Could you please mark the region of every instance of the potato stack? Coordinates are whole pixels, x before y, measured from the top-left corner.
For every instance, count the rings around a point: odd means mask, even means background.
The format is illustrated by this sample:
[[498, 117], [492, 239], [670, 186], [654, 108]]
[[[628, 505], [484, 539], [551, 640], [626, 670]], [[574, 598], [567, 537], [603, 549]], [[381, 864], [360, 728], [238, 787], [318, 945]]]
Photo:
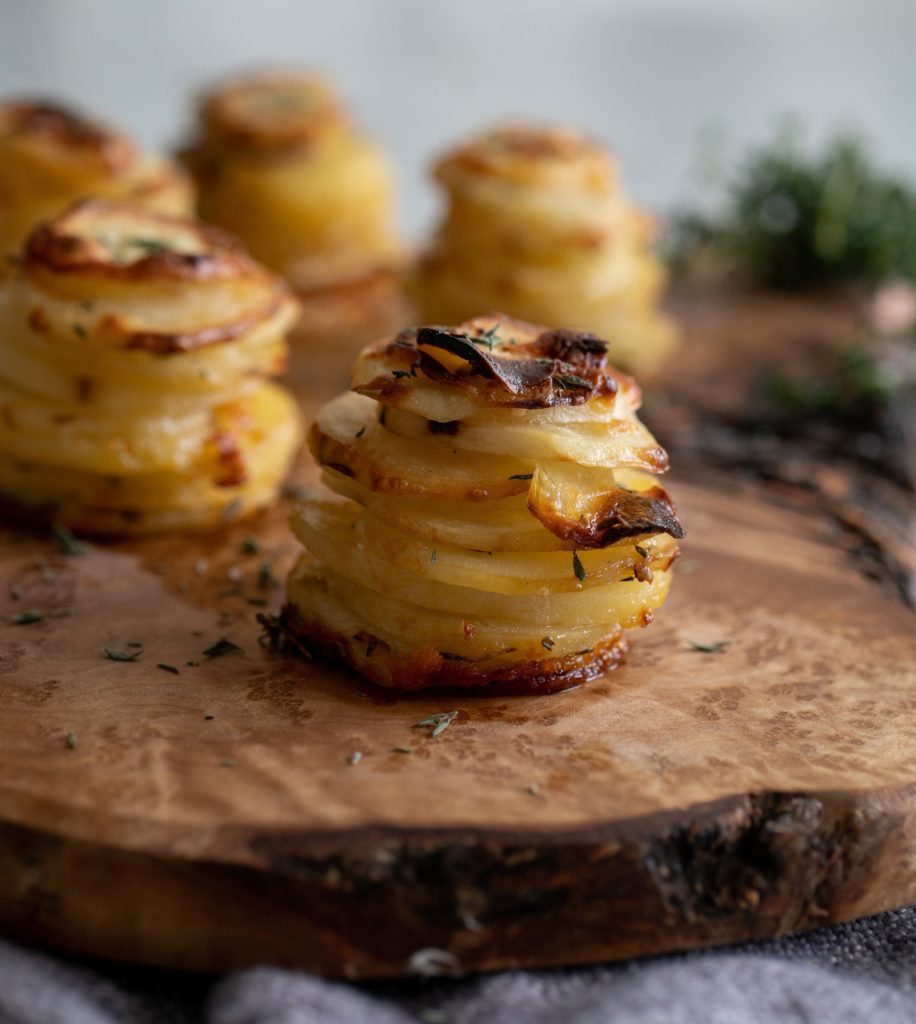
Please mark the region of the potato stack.
[[266, 380], [284, 368], [287, 352], [284, 334], [296, 315], [296, 303], [283, 280], [254, 262], [234, 240], [191, 219], [155, 214], [105, 200], [82, 202], [33, 232], [12, 274], [0, 286], [0, 492], [16, 503], [80, 530], [102, 534], [136, 534], [182, 527], [206, 527], [273, 502], [300, 438], [299, 415], [289, 394]]
[[233, 78], [206, 95], [200, 105], [198, 135], [182, 153], [200, 188], [199, 215], [240, 237], [257, 259], [284, 275], [305, 300], [301, 336], [322, 340], [325, 331], [334, 336], [367, 323], [371, 326], [401, 310], [400, 283], [401, 246], [393, 226], [394, 173], [382, 151], [355, 129], [334, 92], [325, 81], [301, 71], [274, 70]]
[[665, 269], [650, 249], [655, 226], [649, 216], [629, 203], [619, 184], [617, 166], [610, 153], [582, 135], [563, 128], [540, 128], [516, 125], [498, 128], [471, 140], [445, 156], [435, 168], [435, 177], [448, 193], [449, 209], [436, 237], [415, 270], [410, 288], [425, 321], [451, 323], [492, 308], [554, 327], [572, 325], [592, 331], [612, 342], [615, 362], [639, 374], [653, 372], [677, 344], [674, 325], [656, 309], [665, 281]]
[[682, 531], [670, 500], [653, 476], [667, 469], [667, 456], [635, 415], [642, 395], [634, 381], [607, 364], [605, 343], [584, 332], [541, 328], [505, 317], [485, 316], [451, 327], [419, 327], [365, 349], [354, 368], [353, 389], [322, 408], [309, 440], [327, 486], [340, 497], [311, 496], [293, 513], [293, 529], [307, 549], [289, 577], [286, 626], [314, 650], [337, 654], [373, 682], [398, 689], [496, 684], [508, 691], [540, 692], [567, 687], [615, 664], [624, 650], [623, 631], [647, 624], [666, 595]]
[[146, 209], [175, 214], [189, 214], [193, 208], [193, 191], [187, 175], [176, 165], [164, 158], [140, 153], [129, 138], [118, 131], [60, 106], [30, 100], [14, 100], [0, 103], [0, 276], [10, 271], [8, 255], [18, 252], [35, 225], [56, 215], [74, 201], [94, 196], [128, 201]]

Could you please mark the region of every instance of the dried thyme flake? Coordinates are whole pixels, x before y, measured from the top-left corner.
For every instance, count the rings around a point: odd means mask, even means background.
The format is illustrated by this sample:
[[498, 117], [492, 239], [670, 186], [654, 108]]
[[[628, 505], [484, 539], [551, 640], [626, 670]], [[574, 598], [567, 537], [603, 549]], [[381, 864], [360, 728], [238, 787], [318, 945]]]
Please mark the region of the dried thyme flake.
[[357, 439], [361, 438], [364, 436], [366, 428], [365, 425], [358, 430], [354, 436]]
[[142, 649], [129, 652], [120, 651], [107, 647], [103, 647], [102, 652], [103, 658], [119, 662], [129, 662], [136, 661], [143, 653]]
[[580, 581], [586, 580], [587, 572], [579, 556], [577, 551], [574, 551], [572, 557], [572, 566], [575, 577]]
[[56, 525], [52, 528], [51, 537], [57, 548], [62, 554], [70, 556], [80, 556], [85, 554], [86, 550], [86, 546], [76, 538], [70, 529], [65, 526]]
[[551, 377], [554, 386], [562, 390], [592, 390], [592, 384], [578, 376], [571, 374], [555, 374]]
[[438, 558], [438, 554], [436, 549], [432, 549], [430, 555], [430, 561], [433, 565], [437, 564]]
[[302, 640], [293, 632], [288, 629], [280, 616], [258, 612], [255, 619], [262, 626], [262, 632], [259, 638], [259, 643], [263, 646], [272, 648], [282, 654], [294, 653], [300, 655], [308, 660], [312, 660], [311, 652]]
[[638, 555], [644, 559], [646, 559], [649, 557], [649, 553], [647, 549], [639, 545], [634, 545], [634, 549]]
[[85, 340], [88, 336], [87, 328], [83, 325], [75, 322], [71, 327], [74, 334], [81, 339]]
[[411, 728], [430, 728], [430, 738], [436, 738], [441, 735], [458, 716], [461, 713], [457, 710], [440, 713], [431, 715], [421, 721], [414, 724]]
[[257, 581], [259, 589], [275, 589], [281, 586], [280, 581], [273, 572], [270, 561], [265, 560], [261, 562], [258, 570]]
[[157, 668], [175, 675], [179, 675], [180, 673], [179, 669], [175, 666], [170, 664], [164, 663], [157, 663]]
[[393, 752], [403, 754], [409, 754], [413, 753], [413, 748], [404, 746], [396, 746], [390, 749]]
[[77, 746], [77, 738], [75, 733], [69, 732], [66, 736], [65, 740], [65, 744], [68, 749], [75, 749]]
[[500, 328], [500, 324], [496, 324], [471, 340], [478, 344], [482, 343], [487, 345], [488, 349], [492, 352], [494, 343], [497, 340]]
[[16, 614], [11, 616], [6, 616], [4, 621], [16, 625], [26, 625], [41, 621], [45, 618], [45, 613], [38, 609], [33, 608]]
[[534, 474], [533, 473], [515, 474], [508, 477], [508, 479], [513, 480], [531, 480]]
[[203, 655], [210, 658], [218, 657], [237, 652], [242, 652], [242, 648], [224, 637], [203, 651]]
[[396, 379], [401, 379], [406, 378], [411, 376], [411, 373], [409, 371], [399, 370], [392, 370], [392, 376]]
[[545, 636], [541, 641], [541, 645], [548, 651], [552, 650], [555, 646], [555, 642], [552, 638]]
[[249, 536], [243, 539], [240, 544], [240, 548], [243, 554], [250, 555], [261, 554], [263, 549], [261, 543], [257, 537]]
[[722, 640], [710, 643], [695, 641], [688, 638], [688, 643], [693, 650], [705, 653], [718, 653], [724, 650], [731, 644], [731, 640]]
[[172, 250], [169, 245], [160, 240], [143, 237], [134, 237], [126, 240], [127, 244], [141, 249], [148, 255], [162, 254], [171, 252]]

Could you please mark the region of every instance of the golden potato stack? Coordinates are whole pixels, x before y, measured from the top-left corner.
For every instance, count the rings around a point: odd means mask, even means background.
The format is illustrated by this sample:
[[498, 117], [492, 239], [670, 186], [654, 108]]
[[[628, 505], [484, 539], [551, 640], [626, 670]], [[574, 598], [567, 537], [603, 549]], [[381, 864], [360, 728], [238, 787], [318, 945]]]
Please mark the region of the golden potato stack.
[[8, 255], [17, 253], [34, 227], [39, 223], [55, 216], [77, 199], [100, 197], [122, 200], [150, 210], [175, 214], [190, 214], [193, 208], [193, 189], [187, 176], [178, 166], [162, 157], [140, 153], [129, 138], [116, 130], [55, 104], [26, 100], [10, 100], [0, 105], [0, 277], [10, 270]]
[[435, 239], [414, 270], [411, 291], [425, 322], [453, 323], [487, 310], [501, 309], [512, 315], [557, 327], [571, 325], [597, 333], [611, 343], [615, 362], [641, 375], [654, 371], [672, 351], [677, 341], [674, 325], [656, 309], [665, 281], [665, 269], [651, 251], [654, 227], [649, 215], [630, 205], [619, 184], [617, 168], [611, 154], [587, 138], [566, 128], [542, 128], [515, 125], [497, 128], [467, 142], [442, 158], [434, 174], [447, 193], [450, 206]]
[[623, 631], [647, 624], [666, 596], [681, 530], [671, 501], [653, 477], [667, 468], [667, 456], [636, 416], [642, 395], [634, 381], [607, 364], [605, 343], [584, 332], [541, 328], [500, 316], [485, 316], [448, 328], [419, 327], [365, 349], [354, 368], [353, 389], [323, 407], [309, 439], [326, 483], [340, 498], [312, 496], [293, 513], [293, 529], [307, 549], [288, 578], [286, 626], [316, 651], [337, 654], [374, 683], [401, 689], [495, 684], [510, 692], [543, 692], [572, 685], [616, 663], [625, 648]]
[[285, 276], [304, 300], [299, 336], [308, 341], [335, 339], [361, 329], [390, 329], [391, 317], [401, 314], [400, 280], [401, 246], [393, 225], [394, 173], [381, 150], [355, 130], [340, 102], [326, 82], [304, 72], [276, 70], [232, 78], [204, 97], [199, 109], [198, 137], [182, 153], [200, 188], [199, 215], [240, 237], [255, 257]]
[[145, 212], [134, 206], [99, 200], [80, 203], [32, 233], [12, 275], [0, 284], [0, 493], [13, 502], [82, 531], [114, 535], [213, 525], [225, 517], [248, 513], [273, 501], [300, 439], [299, 415], [289, 394], [266, 380], [283, 369], [288, 354], [284, 334], [296, 317], [296, 302], [282, 279], [254, 262], [233, 239], [192, 219]]

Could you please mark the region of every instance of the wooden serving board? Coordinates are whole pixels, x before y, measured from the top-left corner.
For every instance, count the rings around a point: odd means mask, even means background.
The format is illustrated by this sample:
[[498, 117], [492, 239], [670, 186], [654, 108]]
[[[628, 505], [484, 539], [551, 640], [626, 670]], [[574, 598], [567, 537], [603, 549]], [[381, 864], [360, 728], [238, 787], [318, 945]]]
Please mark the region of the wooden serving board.
[[[375, 690], [331, 665], [280, 655], [259, 645], [251, 597], [276, 611], [281, 595], [258, 570], [265, 557], [281, 578], [296, 552], [281, 509], [212, 537], [90, 547], [83, 556], [62, 556], [47, 539], [7, 530], [0, 538], [0, 613], [40, 608], [42, 621], [0, 627], [0, 932], [26, 941], [118, 959], [187, 968], [222, 969], [263, 962], [299, 965], [322, 974], [358, 978], [442, 970], [583, 963], [769, 936], [881, 911], [916, 900], [916, 634], [913, 615], [888, 587], [865, 577], [816, 504], [693, 465], [670, 482], [689, 534], [671, 598], [653, 626], [637, 635], [626, 666], [584, 687], [549, 697], [399, 696]], [[459, 714], [438, 738], [415, 723], [448, 710]], [[224, 636], [242, 649], [216, 658], [201, 653]], [[130, 664], [103, 659], [102, 647], [130, 652], [140, 657]], [[254, 533], [264, 545], [263, 555], [244, 554], [241, 541]], [[716, 653], [691, 646], [729, 641]]]

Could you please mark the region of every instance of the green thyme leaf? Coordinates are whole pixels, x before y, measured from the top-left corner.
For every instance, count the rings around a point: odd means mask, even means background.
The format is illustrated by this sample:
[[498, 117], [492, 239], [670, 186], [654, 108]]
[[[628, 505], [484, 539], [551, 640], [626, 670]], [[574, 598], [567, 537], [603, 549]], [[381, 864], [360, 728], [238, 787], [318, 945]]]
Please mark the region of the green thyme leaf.
[[258, 538], [253, 536], [248, 536], [242, 540], [240, 546], [242, 553], [249, 555], [260, 554], [262, 551], [262, 545]]
[[45, 618], [45, 613], [38, 609], [30, 609], [11, 616], [4, 617], [6, 622], [17, 625], [26, 625], [41, 621]]
[[75, 749], [77, 746], [77, 738], [75, 733], [70, 732], [66, 735], [65, 742], [67, 749]]
[[691, 640], [687, 640], [689, 644], [694, 650], [705, 653], [717, 653], [722, 651], [731, 644], [731, 640], [724, 640], [708, 643]]
[[257, 581], [259, 589], [275, 589], [281, 586], [280, 580], [274, 575], [270, 562], [265, 560], [260, 565], [258, 571]]
[[102, 650], [103, 657], [113, 661], [124, 662], [136, 661], [142, 654], [143, 650], [137, 650], [130, 652], [119, 651], [105, 646]]
[[430, 738], [436, 738], [441, 735], [458, 716], [460, 712], [457, 710], [441, 713], [431, 715], [421, 721], [414, 724], [411, 728], [430, 728]]
[[552, 377], [553, 385], [562, 390], [592, 390], [591, 383], [578, 376], [571, 374], [554, 374]]
[[572, 557], [572, 565], [574, 574], [579, 581], [583, 581], [586, 579], [587, 573], [585, 568], [579, 556], [577, 551], [574, 551]]
[[86, 555], [86, 545], [76, 539], [73, 535], [73, 531], [66, 526], [54, 526], [51, 530], [51, 539], [61, 555]]
[[225, 638], [222, 638], [202, 652], [205, 657], [213, 658], [223, 656], [233, 653], [242, 651], [242, 648]]
[[170, 664], [164, 663], [158, 663], [156, 667], [167, 672], [171, 673], [175, 675], [180, 675], [179, 669], [175, 666]]

